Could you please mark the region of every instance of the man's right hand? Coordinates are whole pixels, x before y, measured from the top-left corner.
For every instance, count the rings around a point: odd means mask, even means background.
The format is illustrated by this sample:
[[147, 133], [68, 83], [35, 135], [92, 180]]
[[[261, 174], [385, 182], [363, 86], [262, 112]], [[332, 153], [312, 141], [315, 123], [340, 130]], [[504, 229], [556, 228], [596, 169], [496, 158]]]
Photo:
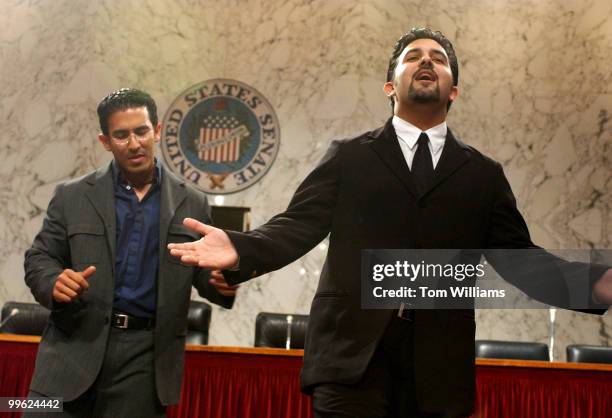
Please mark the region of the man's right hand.
[[89, 288], [88, 278], [94, 274], [96, 270], [96, 266], [90, 266], [82, 272], [76, 272], [70, 269], [65, 269], [58, 277], [55, 282], [52, 294], [53, 294], [53, 298], [56, 302], [65, 303], [73, 302], [79, 295]]

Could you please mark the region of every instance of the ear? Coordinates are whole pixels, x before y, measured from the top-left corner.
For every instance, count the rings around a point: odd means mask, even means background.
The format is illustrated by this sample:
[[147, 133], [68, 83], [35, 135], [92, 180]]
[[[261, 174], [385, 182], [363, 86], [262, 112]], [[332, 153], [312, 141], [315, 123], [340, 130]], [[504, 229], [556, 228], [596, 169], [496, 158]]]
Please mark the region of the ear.
[[389, 98], [395, 95], [395, 91], [394, 86], [392, 81], [387, 81], [389, 82], [385, 82], [383, 86], [383, 90], [387, 96]]
[[454, 101], [459, 94], [459, 90], [457, 86], [452, 86], [451, 89], [449, 97], [449, 101]]
[[158, 122], [154, 129], [154, 138], [155, 142], [158, 142], [160, 140], [161, 134], [161, 124], [159, 123]]
[[98, 135], [98, 139], [100, 143], [101, 143], [105, 150], [110, 152], [111, 150], [110, 141], [111, 141], [110, 137], [107, 136], [102, 133], [99, 133]]

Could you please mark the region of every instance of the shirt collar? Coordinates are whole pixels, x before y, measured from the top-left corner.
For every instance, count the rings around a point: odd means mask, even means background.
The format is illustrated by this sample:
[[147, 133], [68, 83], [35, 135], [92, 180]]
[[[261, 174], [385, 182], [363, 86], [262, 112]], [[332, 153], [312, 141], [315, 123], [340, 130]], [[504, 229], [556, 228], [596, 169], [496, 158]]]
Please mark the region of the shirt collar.
[[[417, 127], [410, 123], [400, 118], [395, 114], [392, 119], [392, 124], [399, 139], [403, 141], [412, 150], [413, 150], [422, 131]], [[447, 133], [447, 127], [446, 120], [440, 124], [433, 127], [425, 131], [431, 141], [433, 154], [436, 154], [443, 148]]]
[[[115, 160], [113, 159], [111, 164], [114, 184], [117, 186], [128, 185], [129, 183], [125, 179], [122, 174]], [[160, 184], [162, 171], [161, 168], [161, 164], [157, 158], [155, 158], [155, 169], [154, 178], [152, 183], [153, 185]]]

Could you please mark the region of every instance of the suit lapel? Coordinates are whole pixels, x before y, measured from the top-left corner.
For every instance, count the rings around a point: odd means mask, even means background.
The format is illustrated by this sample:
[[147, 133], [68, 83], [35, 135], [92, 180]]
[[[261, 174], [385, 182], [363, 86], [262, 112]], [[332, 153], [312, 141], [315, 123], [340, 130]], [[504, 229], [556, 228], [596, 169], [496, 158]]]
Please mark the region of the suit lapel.
[[186, 196], [185, 186], [184, 183], [162, 167], [161, 191], [160, 224], [160, 245], [159, 252], [161, 261], [166, 251], [166, 243], [169, 226], [175, 214], [177, 209], [182, 203]]
[[433, 181], [423, 194], [424, 195], [436, 187], [468, 161], [470, 156], [469, 149], [466, 145], [460, 142], [455, 138], [450, 129], [448, 129], [441, 157], [435, 169]]
[[158, 313], [163, 312], [163, 308], [166, 303], [165, 296], [171, 293], [172, 279], [172, 275], [167, 273], [168, 261], [170, 257], [167, 247], [169, 227], [177, 210], [186, 198], [185, 184], [162, 166], [161, 173], [161, 192], [160, 211], [159, 254], [158, 279], [158, 292], [157, 303]]
[[436, 187], [468, 161], [470, 157], [469, 148], [455, 138], [450, 129], [448, 130], [444, 146], [440, 160], [437, 165], [434, 172], [434, 179], [422, 195], [419, 195], [415, 184], [398, 141], [398, 140], [390, 118], [383, 127], [371, 133], [370, 136], [374, 140], [370, 142], [372, 148], [389, 168], [402, 182], [415, 198], [420, 199]]
[[411, 194], [416, 198], [418, 197], [417, 189], [412, 178], [403, 153], [398, 142], [397, 136], [390, 118], [383, 127], [371, 133], [370, 136], [373, 140], [370, 145], [374, 151], [378, 154], [381, 159], [394, 174], [406, 187]]
[[111, 266], [114, 273], [114, 265], [116, 254], [116, 221], [114, 199], [114, 195], [113, 178], [110, 164], [105, 168], [99, 169], [93, 177], [87, 181], [91, 187], [85, 194], [102, 220], [105, 230], [107, 244], [111, 254], [112, 266]]

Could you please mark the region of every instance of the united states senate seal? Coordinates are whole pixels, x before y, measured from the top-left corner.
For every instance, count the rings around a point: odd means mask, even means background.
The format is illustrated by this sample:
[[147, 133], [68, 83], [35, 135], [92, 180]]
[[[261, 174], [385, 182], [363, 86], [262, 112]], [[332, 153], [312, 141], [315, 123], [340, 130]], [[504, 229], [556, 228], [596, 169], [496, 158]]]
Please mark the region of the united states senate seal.
[[277, 117], [271, 105], [262, 94], [252, 87], [238, 81], [229, 79], [213, 79], [202, 82], [187, 89], [176, 98], [164, 116], [162, 127], [161, 148], [166, 165], [174, 172], [203, 191], [212, 194], [229, 194], [243, 190], [253, 185], [267, 173], [277, 156], [280, 144], [280, 129]]

